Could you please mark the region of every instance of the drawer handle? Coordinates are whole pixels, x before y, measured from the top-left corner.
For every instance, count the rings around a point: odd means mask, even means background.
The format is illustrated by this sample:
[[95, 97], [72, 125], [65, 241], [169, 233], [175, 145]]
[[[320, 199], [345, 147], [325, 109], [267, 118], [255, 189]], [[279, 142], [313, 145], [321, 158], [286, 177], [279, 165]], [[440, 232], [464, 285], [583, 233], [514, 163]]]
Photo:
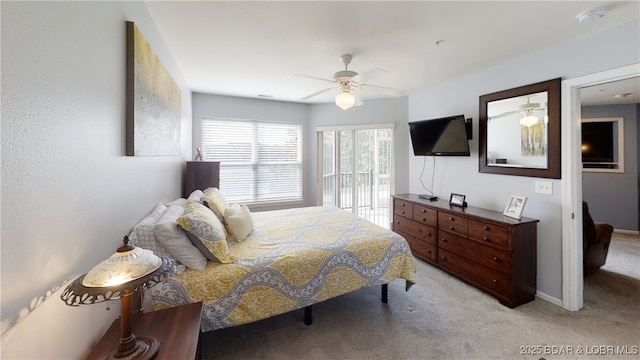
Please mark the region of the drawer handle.
[[496, 279], [494, 279], [491, 281], [495, 284], [498, 284], [500, 282]]
[[452, 217], [447, 218], [451, 221], [454, 221], [454, 218]]
[[430, 237], [431, 235], [430, 231], [429, 233], [428, 231], [426, 235]]
[[486, 241], [490, 241], [490, 239], [489, 238], [485, 236], [484, 238], [483, 236], [483, 240]]
[[441, 259], [442, 260], [446, 260], [446, 256], [442, 256]]
[[426, 213], [426, 210], [425, 209], [421, 209], [421, 211], [422, 213]]
[[449, 241], [445, 238], [442, 238], [441, 241], [443, 242], [447, 242]]
[[486, 226], [483, 226], [483, 230], [488, 230], [490, 229]]
[[423, 222], [427, 220], [423, 217], [424, 218], [421, 218], [422, 223]]
[[449, 228], [448, 226], [449, 230], [453, 230], [454, 229], [453, 226], [449, 226]]
[[403, 210], [401, 210], [401, 214], [405, 214], [405, 211]]
[[495, 255], [493, 258], [493, 261], [498, 262], [499, 262], [499, 257], [498, 259]]

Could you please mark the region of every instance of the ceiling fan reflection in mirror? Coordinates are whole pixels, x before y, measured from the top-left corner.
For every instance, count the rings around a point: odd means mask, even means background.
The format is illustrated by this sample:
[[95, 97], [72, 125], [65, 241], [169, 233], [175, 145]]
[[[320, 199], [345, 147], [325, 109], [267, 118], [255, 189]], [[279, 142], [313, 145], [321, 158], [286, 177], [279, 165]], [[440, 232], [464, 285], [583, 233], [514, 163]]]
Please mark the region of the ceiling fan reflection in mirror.
[[[533, 103], [530, 101], [532, 96], [527, 96], [527, 103], [519, 105], [518, 110], [504, 112], [499, 114], [487, 117], [489, 121], [490, 120], [508, 116], [516, 114], [522, 114], [523, 116], [520, 120], [520, 124], [524, 126], [530, 127], [536, 124], [540, 120], [533, 113], [541, 111], [546, 111], [546, 107], [546, 103], [541, 105], [540, 103]], [[544, 118], [547, 118], [546, 112], [545, 113]]]
[[353, 107], [362, 105], [362, 101], [358, 95], [353, 91], [364, 91], [369, 89], [381, 91], [390, 96], [403, 96], [403, 91], [394, 88], [364, 83], [361, 81], [378, 73], [388, 73], [387, 71], [379, 68], [373, 69], [361, 74], [348, 69], [348, 67], [353, 57], [351, 54], [345, 54], [340, 57], [344, 65], [344, 69], [333, 74], [333, 80], [318, 77], [300, 74], [294, 74], [297, 76], [324, 81], [334, 85], [313, 93], [302, 98], [301, 100], [307, 100], [332, 90], [339, 89], [340, 92], [336, 95], [335, 100], [336, 105], [342, 109], [346, 110]]

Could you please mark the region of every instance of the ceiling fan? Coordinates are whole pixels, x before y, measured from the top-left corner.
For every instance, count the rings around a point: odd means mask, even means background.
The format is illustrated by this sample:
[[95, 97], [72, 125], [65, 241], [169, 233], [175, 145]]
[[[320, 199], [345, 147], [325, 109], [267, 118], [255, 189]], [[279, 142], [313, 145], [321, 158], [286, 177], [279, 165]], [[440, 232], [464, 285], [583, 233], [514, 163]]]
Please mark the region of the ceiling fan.
[[[350, 64], [353, 57], [351, 54], [343, 54], [341, 59], [345, 67], [343, 70], [334, 73], [332, 80], [307, 75], [297, 74], [294, 75], [323, 81], [333, 84], [333, 85], [304, 97], [300, 100], [306, 100], [335, 89], [339, 89], [340, 93], [335, 98], [336, 105], [345, 111], [355, 105], [358, 106], [362, 104], [360, 98], [353, 94], [354, 90], [362, 91], [370, 88], [384, 91], [388, 93], [392, 96], [401, 96], [402, 92], [397, 89], [381, 86], [363, 83], [361, 79], [367, 76], [348, 69], [348, 65]], [[385, 70], [377, 68], [367, 72], [366, 75], [370, 75], [375, 72], [386, 72]]]
[[520, 120], [521, 125], [525, 126], [530, 127], [536, 124], [539, 120], [534, 114], [534, 112], [539, 111], [546, 110], [546, 104], [542, 105], [539, 103], [530, 103], [530, 97], [527, 97], [527, 103], [519, 105], [519, 110], [509, 111], [493, 116], [488, 117], [488, 120], [509, 116], [515, 114], [523, 114], [523, 116]]

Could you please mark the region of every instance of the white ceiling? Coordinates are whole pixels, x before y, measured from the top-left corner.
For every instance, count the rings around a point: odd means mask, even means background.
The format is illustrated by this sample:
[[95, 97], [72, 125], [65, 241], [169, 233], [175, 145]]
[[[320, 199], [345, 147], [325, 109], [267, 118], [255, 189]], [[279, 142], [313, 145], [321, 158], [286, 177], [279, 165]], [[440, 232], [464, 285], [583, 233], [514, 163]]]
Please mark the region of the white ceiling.
[[[407, 94], [480, 71], [517, 58], [636, 19], [640, 17], [640, 1], [504, 1], [496, 2], [474, 1], [353, 1], [349, 2], [329, 1], [146, 1], [147, 6], [164, 40], [192, 91], [196, 92], [300, 102], [303, 97], [331, 86], [325, 82], [295, 75], [300, 74], [332, 80], [334, 72], [345, 69], [339, 57], [347, 52], [354, 55], [349, 69], [365, 75], [374, 69], [383, 69], [387, 72], [373, 71], [377, 77], [361, 79], [364, 82], [403, 90]], [[605, 6], [608, 12], [596, 22], [580, 23], [576, 17], [579, 13]], [[389, 95], [370, 88], [357, 94], [364, 100]], [[331, 102], [338, 89], [303, 102]], [[634, 91], [619, 89], [615, 91], [633, 92], [637, 103], [640, 98], [640, 87], [637, 80], [631, 83]]]

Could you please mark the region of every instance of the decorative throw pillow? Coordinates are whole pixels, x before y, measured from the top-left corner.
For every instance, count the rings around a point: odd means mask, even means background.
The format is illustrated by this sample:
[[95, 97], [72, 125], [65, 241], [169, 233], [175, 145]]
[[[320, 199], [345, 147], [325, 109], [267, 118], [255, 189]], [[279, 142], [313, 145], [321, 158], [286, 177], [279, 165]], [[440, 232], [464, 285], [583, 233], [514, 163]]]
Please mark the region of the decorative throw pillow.
[[155, 255], [160, 256], [172, 257], [168, 250], [163, 245], [157, 241], [154, 231], [154, 227], [161, 215], [166, 211], [167, 207], [163, 203], [158, 203], [152, 211], [152, 212], [135, 225], [129, 236], [130, 244], [153, 251]]
[[222, 263], [230, 263], [235, 260], [230, 256], [224, 227], [210, 209], [199, 203], [194, 201], [189, 201], [183, 205], [185, 210], [184, 214], [177, 219], [177, 223], [188, 233], [189, 237], [193, 244], [206, 258], [212, 261], [218, 261]]
[[225, 209], [225, 217], [227, 229], [235, 239], [237, 241], [242, 241], [246, 239], [249, 234], [253, 231], [254, 225], [252, 217], [248, 207], [244, 205], [235, 204]]
[[191, 242], [184, 231], [177, 225], [177, 219], [183, 215], [185, 210], [182, 205], [173, 205], [168, 207], [166, 211], [161, 215], [154, 227], [154, 232], [157, 239], [169, 252], [174, 259], [194, 270], [203, 271], [206, 266], [207, 260], [203, 255]]
[[187, 200], [195, 201], [198, 202], [202, 202], [202, 198], [204, 195], [202, 190], [195, 190], [188, 196]]
[[204, 190], [203, 194], [204, 200], [209, 208], [218, 212], [218, 214], [224, 214], [225, 210], [228, 206], [228, 204], [222, 193], [215, 187], [211, 187]]

